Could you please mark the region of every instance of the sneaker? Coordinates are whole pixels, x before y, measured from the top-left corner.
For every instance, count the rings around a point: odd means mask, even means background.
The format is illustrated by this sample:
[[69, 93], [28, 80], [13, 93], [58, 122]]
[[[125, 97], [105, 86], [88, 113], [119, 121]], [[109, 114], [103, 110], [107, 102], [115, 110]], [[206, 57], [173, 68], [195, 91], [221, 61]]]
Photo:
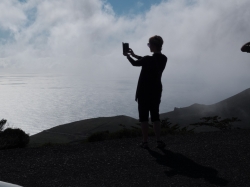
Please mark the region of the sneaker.
[[162, 141], [157, 141], [157, 148], [161, 148], [160, 149], [165, 147], [167, 145]]
[[140, 142], [140, 147], [144, 148], [145, 149], [150, 148], [148, 146], [148, 142], [142, 142], [141, 144]]

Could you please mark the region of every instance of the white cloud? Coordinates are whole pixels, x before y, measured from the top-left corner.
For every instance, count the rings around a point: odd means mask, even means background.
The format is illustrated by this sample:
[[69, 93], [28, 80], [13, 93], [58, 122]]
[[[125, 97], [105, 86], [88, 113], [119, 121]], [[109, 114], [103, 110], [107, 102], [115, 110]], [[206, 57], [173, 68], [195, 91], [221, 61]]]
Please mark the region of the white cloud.
[[13, 0], [2, 0], [0, 4], [0, 29], [8, 30], [13, 36], [12, 41], [0, 45], [0, 67], [4, 71], [8, 69], [36, 70], [66, 71], [84, 74], [89, 77], [112, 75], [118, 78], [124, 76], [138, 76], [139, 68], [133, 68], [121, 54], [121, 42], [129, 42], [134, 51], [140, 55], [148, 55], [149, 51], [146, 45], [148, 38], [156, 34], [162, 36], [165, 42], [162, 51], [170, 58], [164, 75], [164, 79], [179, 79], [195, 81], [199, 80], [205, 84], [210, 85], [214, 83], [224, 83], [250, 80], [249, 73], [250, 68], [249, 55], [240, 52], [241, 45], [249, 41], [250, 24], [248, 20], [250, 16], [250, 0], [229, 0], [225, 1], [219, 0], [197, 0], [191, 1], [181, 0], [177, 1], [171, 0], [152, 6], [150, 10], [144, 14], [129, 16], [116, 16], [110, 5], [101, 0], [29, 0], [25, 3], [19, 3]]
[[0, 3], [0, 29], [9, 30], [15, 33], [19, 31], [19, 30], [23, 25], [26, 20], [27, 19], [25, 14], [24, 13], [21, 8], [21, 4], [18, 2], [14, 0], [1, 0]]

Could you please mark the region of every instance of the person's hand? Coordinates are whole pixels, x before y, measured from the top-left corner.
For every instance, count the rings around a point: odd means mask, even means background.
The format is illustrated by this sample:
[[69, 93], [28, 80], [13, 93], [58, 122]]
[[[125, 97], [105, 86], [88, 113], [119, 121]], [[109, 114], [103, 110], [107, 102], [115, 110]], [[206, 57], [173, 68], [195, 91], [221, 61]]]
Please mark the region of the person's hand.
[[133, 56], [135, 56], [135, 55], [132, 49], [130, 48], [129, 47], [128, 53]]

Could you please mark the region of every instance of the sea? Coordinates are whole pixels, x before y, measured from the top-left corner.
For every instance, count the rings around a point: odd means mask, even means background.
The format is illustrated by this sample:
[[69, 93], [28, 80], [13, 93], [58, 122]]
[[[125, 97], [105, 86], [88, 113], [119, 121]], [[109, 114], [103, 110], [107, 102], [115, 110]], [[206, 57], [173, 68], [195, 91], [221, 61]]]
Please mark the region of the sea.
[[[138, 119], [138, 107], [135, 98], [135, 94], [138, 78], [108, 79], [97, 79], [93, 80], [87, 79], [77, 76], [29, 74], [5, 74], [0, 76], [0, 119], [7, 119], [6, 127], [19, 128], [32, 135], [55, 126], [86, 119], [100, 117], [107, 117], [119, 115], [126, 115]], [[198, 102], [205, 104], [217, 101], [212, 99], [208, 100], [204, 94], [201, 94], [202, 84], [195, 84], [188, 82], [172, 82], [168, 80], [162, 80], [163, 86], [163, 90], [160, 108], [160, 113], [172, 111], [176, 107], [185, 107]]]

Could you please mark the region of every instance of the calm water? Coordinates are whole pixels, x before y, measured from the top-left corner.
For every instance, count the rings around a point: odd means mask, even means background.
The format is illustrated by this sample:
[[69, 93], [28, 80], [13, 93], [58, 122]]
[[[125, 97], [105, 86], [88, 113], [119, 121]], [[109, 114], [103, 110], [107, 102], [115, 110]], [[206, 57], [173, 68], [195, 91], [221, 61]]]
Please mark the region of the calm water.
[[[31, 135], [41, 131], [58, 125], [80, 120], [97, 117], [103, 117], [119, 115], [126, 115], [138, 119], [137, 104], [134, 100], [135, 92], [137, 83], [137, 79], [111, 80], [95, 80], [90, 82], [78, 77], [29, 75], [2, 75], [0, 78], [0, 119], [5, 118], [8, 122], [8, 126], [13, 127], [20, 128]], [[169, 81], [163, 81], [164, 91], [162, 97], [162, 101], [160, 109], [160, 113], [171, 111], [176, 107], [184, 107], [200, 101], [205, 101], [199, 92], [201, 88], [197, 85], [186, 83], [174, 84]]]

